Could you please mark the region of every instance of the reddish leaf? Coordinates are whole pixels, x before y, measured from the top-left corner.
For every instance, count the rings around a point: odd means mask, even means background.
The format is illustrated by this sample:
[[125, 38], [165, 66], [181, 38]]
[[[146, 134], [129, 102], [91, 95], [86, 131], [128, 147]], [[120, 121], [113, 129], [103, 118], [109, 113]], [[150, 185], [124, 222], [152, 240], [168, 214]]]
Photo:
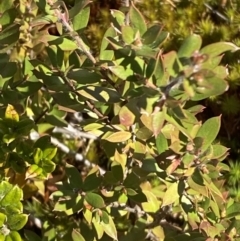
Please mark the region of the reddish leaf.
[[133, 124], [135, 120], [135, 115], [131, 112], [127, 106], [123, 106], [120, 111], [119, 114], [120, 123], [125, 126], [129, 126], [133, 125]]

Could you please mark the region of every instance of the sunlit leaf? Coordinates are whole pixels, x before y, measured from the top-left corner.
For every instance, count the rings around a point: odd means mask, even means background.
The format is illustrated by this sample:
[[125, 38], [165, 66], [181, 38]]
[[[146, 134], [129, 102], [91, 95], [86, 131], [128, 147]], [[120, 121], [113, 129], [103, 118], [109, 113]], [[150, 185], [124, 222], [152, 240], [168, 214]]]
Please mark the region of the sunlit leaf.
[[115, 132], [111, 134], [105, 138], [104, 139], [110, 142], [116, 143], [120, 142], [124, 142], [130, 139], [132, 135], [131, 134], [130, 132], [124, 131], [119, 131]]
[[208, 119], [201, 127], [197, 133], [196, 138], [203, 138], [203, 142], [201, 146], [201, 151], [204, 152], [205, 152], [215, 139], [217, 136], [220, 129], [220, 118], [222, 117], [215, 117]]
[[84, 237], [76, 230], [74, 229], [72, 232], [72, 237], [73, 241], [85, 241]]
[[117, 231], [115, 225], [111, 216], [109, 216], [109, 223], [107, 224], [102, 221], [101, 223], [101, 227], [102, 226], [105, 233], [109, 236], [115, 240], [118, 240], [117, 233]]
[[192, 56], [194, 52], [199, 50], [201, 46], [202, 42], [202, 40], [200, 36], [198, 35], [190, 35], [192, 36], [187, 37], [183, 42], [179, 50], [178, 51], [178, 57], [180, 58], [184, 57], [187, 58]]
[[164, 195], [162, 202], [162, 206], [166, 206], [171, 204], [175, 202], [179, 197], [178, 190], [178, 182], [175, 182], [171, 184], [170, 185], [167, 189]]
[[206, 46], [203, 48], [202, 48], [200, 52], [203, 54], [206, 54], [210, 56], [211, 58], [222, 54], [223, 53], [227, 51], [231, 51], [233, 52], [239, 50], [239, 47], [238, 47], [232, 43], [228, 42], [217, 42], [219, 43], [214, 43]]

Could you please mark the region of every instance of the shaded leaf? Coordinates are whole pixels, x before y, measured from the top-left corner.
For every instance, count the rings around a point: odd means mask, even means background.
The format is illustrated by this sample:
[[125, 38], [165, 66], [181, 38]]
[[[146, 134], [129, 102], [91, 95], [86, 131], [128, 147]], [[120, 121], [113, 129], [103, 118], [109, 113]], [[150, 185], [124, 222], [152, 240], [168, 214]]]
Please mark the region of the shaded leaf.
[[66, 164], [66, 168], [65, 169], [68, 180], [69, 183], [72, 188], [81, 189], [82, 187], [82, 179], [79, 172], [76, 167], [73, 166], [69, 164]]
[[83, 86], [78, 89], [78, 93], [84, 97], [88, 99], [105, 103], [115, 103], [120, 102], [121, 98], [118, 93], [112, 89], [104, 87], [96, 86]]
[[102, 77], [98, 74], [94, 72], [91, 72], [85, 69], [73, 69], [67, 73], [68, 78], [76, 80], [78, 84], [91, 84], [100, 82], [101, 78]]
[[28, 230], [24, 230], [24, 236], [26, 237], [27, 241], [33, 241], [31, 240], [37, 241], [41, 241], [42, 240], [35, 232]]
[[87, 194], [86, 192], [85, 199], [89, 205], [90, 205], [95, 208], [101, 208], [105, 207], [105, 204], [103, 198], [99, 195], [95, 193], [88, 192]]

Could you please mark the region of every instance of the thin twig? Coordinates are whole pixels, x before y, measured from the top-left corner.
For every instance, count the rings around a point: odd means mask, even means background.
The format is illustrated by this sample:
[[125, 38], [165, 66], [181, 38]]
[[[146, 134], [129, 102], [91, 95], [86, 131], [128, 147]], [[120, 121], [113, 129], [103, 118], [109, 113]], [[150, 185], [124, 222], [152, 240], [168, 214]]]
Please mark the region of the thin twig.
[[66, 17], [65, 13], [61, 13], [61, 10], [57, 8], [55, 10], [56, 17], [57, 16], [59, 21], [63, 24], [64, 27], [66, 32], [68, 32], [70, 35], [76, 42], [81, 51], [83, 51], [86, 55], [92, 62], [94, 64], [96, 64], [96, 61], [92, 54], [91, 54], [89, 50], [87, 50], [84, 43], [80, 37], [74, 30], [70, 25], [67, 20]]

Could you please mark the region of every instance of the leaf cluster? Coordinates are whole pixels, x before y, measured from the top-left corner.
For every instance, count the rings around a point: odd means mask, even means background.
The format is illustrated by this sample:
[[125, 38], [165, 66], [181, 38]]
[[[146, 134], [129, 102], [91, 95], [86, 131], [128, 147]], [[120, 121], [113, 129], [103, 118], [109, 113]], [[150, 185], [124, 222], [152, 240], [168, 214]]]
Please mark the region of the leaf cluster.
[[[1, 60], [1, 104], [0, 120], [2, 185], [30, 197], [34, 207], [35, 200], [33, 190], [37, 189], [38, 198], [44, 200], [54, 207], [55, 221], [49, 216], [42, 220], [42, 238], [30, 231], [25, 232], [25, 240], [117, 240], [121, 241], [134, 239], [145, 240], [214, 240], [237, 239], [239, 226], [237, 209], [240, 204], [228, 197], [223, 174], [230, 170], [223, 162], [229, 151], [216, 140], [221, 124], [221, 116], [212, 117], [204, 122], [199, 121], [197, 116], [205, 108], [196, 101], [223, 94], [228, 89], [226, 68], [220, 64], [224, 52], [240, 50], [235, 44], [228, 42], [219, 42], [202, 47], [202, 37], [194, 34], [186, 38], [177, 50], [163, 51], [170, 35], [158, 24], [148, 24], [139, 10], [132, 1], [127, 11], [111, 10], [112, 20], [102, 39], [99, 56], [94, 56], [83, 32], [89, 21], [90, 6], [88, 1], [77, 1], [68, 9], [64, 2], [34, 1], [22, 1], [17, 4], [6, 1], [0, 5], [2, 31], [0, 32]], [[108, 165], [104, 169], [90, 162], [73, 148], [76, 142], [85, 142], [86, 138], [98, 140], [108, 160]], [[11, 218], [6, 211], [6, 207], [3, 203], [1, 228], [3, 240], [14, 240], [10, 234], [21, 229], [26, 222], [26, 217], [18, 207], [17, 223], [24, 219], [19, 226], [12, 228]], [[169, 222], [167, 217], [179, 213], [183, 216], [183, 224], [177, 228]], [[11, 191], [3, 191], [3, 199], [9, 206], [12, 200], [6, 198]], [[58, 34], [53, 35], [50, 30], [54, 26]], [[79, 113], [85, 117], [80, 122], [77, 118]], [[29, 183], [34, 183], [32, 189]], [[78, 166], [77, 161], [83, 164]]]

